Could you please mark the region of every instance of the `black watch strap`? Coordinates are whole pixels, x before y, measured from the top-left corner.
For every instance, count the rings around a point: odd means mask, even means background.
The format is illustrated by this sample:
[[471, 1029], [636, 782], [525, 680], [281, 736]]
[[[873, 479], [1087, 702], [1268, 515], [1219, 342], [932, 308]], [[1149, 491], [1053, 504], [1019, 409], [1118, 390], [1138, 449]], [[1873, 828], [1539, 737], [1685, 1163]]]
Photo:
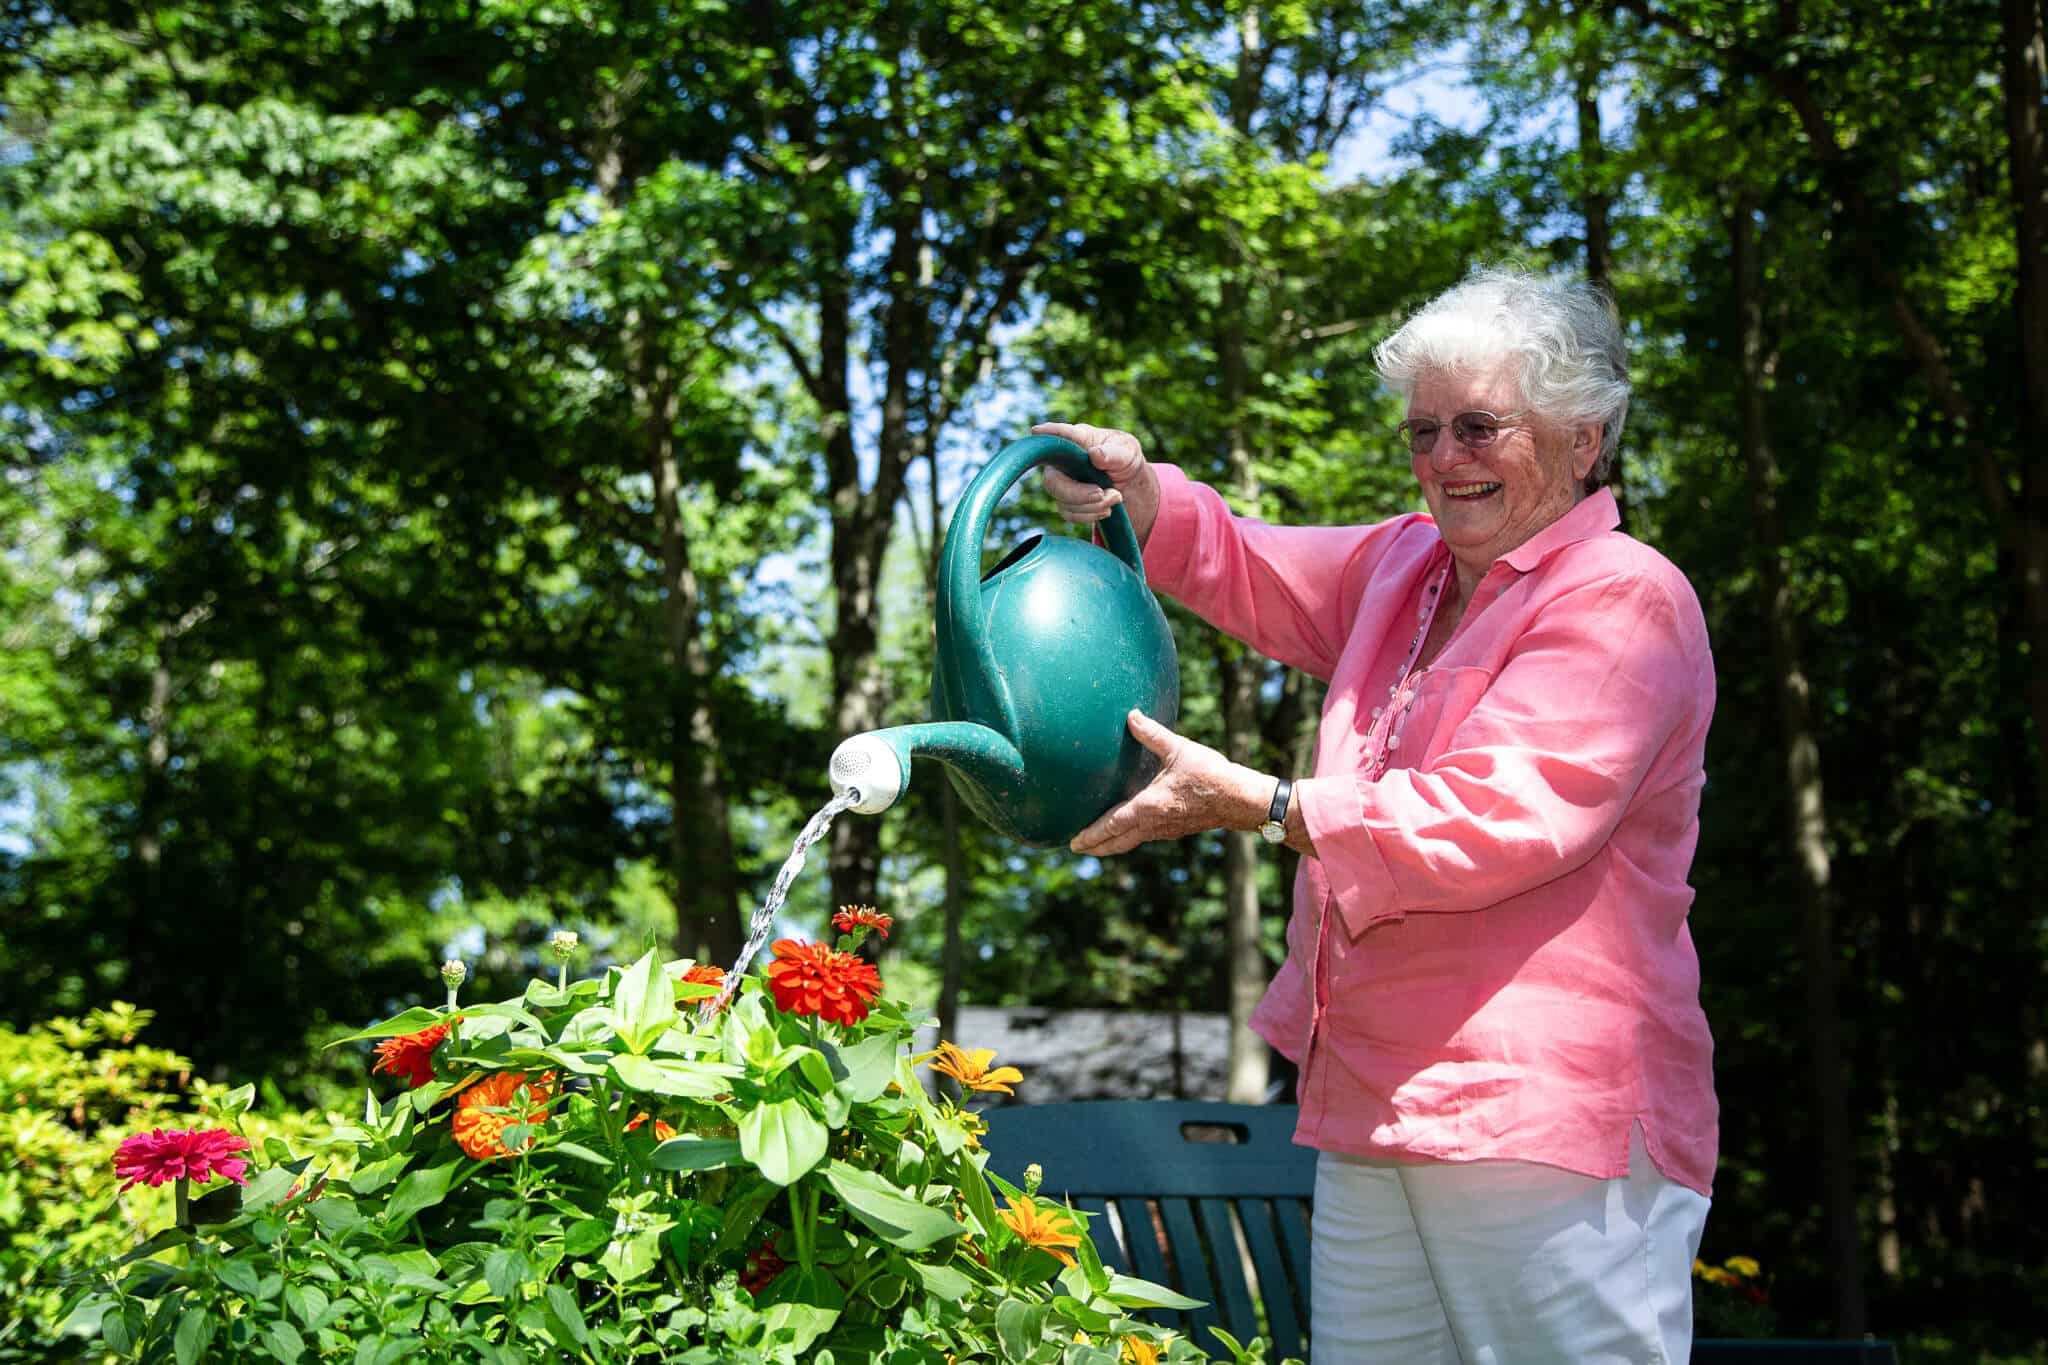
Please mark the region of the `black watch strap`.
[[1291, 798], [1292, 780], [1283, 777], [1279, 780], [1269, 808], [1267, 819], [1258, 831], [1267, 842], [1277, 844], [1285, 841], [1285, 822]]
[[1284, 823], [1291, 799], [1292, 781], [1286, 778], [1280, 778], [1268, 812], [1268, 821], [1275, 823]]

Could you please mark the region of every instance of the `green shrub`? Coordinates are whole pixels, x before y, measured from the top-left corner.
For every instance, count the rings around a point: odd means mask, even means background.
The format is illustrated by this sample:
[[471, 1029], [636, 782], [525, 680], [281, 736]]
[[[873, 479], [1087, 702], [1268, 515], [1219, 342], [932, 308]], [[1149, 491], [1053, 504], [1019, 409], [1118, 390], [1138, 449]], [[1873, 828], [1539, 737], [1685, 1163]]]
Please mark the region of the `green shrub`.
[[[0, 1361], [46, 1362], [101, 1358], [104, 1347], [89, 1334], [59, 1332], [67, 1298], [74, 1298], [94, 1267], [116, 1258], [172, 1217], [173, 1192], [140, 1186], [117, 1200], [112, 1155], [125, 1136], [157, 1127], [192, 1126], [181, 1107], [209, 1117], [220, 1115], [227, 1091], [191, 1076], [191, 1062], [175, 1053], [136, 1043], [152, 1015], [129, 1004], [118, 1003], [80, 1018], [56, 1017], [20, 1032], [0, 1026], [0, 1357]], [[249, 1118], [243, 1129], [254, 1141], [290, 1136], [310, 1145], [327, 1133], [321, 1121], [289, 1115]]]
[[[879, 978], [847, 952], [783, 942], [768, 980], [750, 977], [715, 1011], [717, 971], [648, 956], [598, 979], [535, 981], [515, 1000], [441, 1009], [415, 1008], [367, 1030], [397, 1093], [370, 1094], [331, 1152], [274, 1138], [260, 1143], [244, 1185], [224, 1184], [191, 1202], [186, 1226], [163, 1226], [75, 1305], [66, 1329], [92, 1332], [119, 1358], [179, 1361], [458, 1361], [871, 1362], [1028, 1361], [1083, 1365], [1208, 1357], [1136, 1316], [1148, 1306], [1191, 1306], [1166, 1288], [1106, 1272], [1094, 1255], [1082, 1216], [987, 1175], [975, 1115], [928, 1096], [908, 1047], [921, 1019], [879, 993]], [[943, 1054], [972, 1090], [999, 1088], [1008, 1069], [986, 1072], [988, 1054]]]

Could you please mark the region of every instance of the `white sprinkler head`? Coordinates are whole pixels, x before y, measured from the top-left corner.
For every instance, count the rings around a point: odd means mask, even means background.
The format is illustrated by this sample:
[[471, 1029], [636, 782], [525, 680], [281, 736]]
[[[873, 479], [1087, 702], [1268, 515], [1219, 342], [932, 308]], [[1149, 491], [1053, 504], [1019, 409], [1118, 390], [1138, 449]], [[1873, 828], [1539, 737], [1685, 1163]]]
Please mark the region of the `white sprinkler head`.
[[878, 814], [892, 806], [903, 793], [908, 777], [903, 764], [892, 747], [871, 732], [851, 736], [835, 749], [829, 761], [828, 774], [831, 787], [835, 794], [852, 791], [858, 799], [850, 809], [865, 814]]

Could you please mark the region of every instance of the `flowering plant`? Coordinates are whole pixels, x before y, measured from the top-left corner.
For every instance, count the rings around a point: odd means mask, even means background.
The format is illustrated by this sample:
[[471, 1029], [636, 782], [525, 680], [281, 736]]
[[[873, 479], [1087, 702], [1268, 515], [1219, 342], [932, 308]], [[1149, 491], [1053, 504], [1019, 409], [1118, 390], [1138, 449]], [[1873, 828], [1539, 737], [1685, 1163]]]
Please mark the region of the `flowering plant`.
[[[1087, 1237], [1087, 1216], [988, 1174], [976, 1115], [926, 1093], [918, 1067], [931, 1057], [968, 1090], [1007, 1090], [1021, 1075], [948, 1043], [925, 1059], [908, 1051], [922, 1015], [890, 1000], [875, 969], [852, 951], [877, 922], [859, 919], [834, 947], [781, 940], [764, 975], [729, 983], [716, 967], [648, 955], [594, 979], [534, 981], [514, 1000], [457, 1007], [414, 1008], [341, 1041], [376, 1041], [375, 1075], [389, 1078], [329, 1150], [302, 1154], [271, 1140], [239, 1184], [223, 1183], [130, 1255], [75, 1310], [118, 1356], [148, 1360], [457, 1361], [889, 1362], [1024, 1361], [1084, 1365], [1208, 1359], [1198, 1347], [1139, 1318], [1144, 1308], [1194, 1306], [1166, 1288], [1106, 1271]], [[241, 1154], [208, 1137], [203, 1155], [221, 1171]], [[1225, 1342], [1237, 1361], [1261, 1356]]]
[[1776, 1316], [1760, 1264], [1751, 1257], [1736, 1254], [1715, 1265], [1696, 1259], [1693, 1265], [1695, 1332], [1697, 1337], [1744, 1338], [1766, 1338], [1776, 1335]]

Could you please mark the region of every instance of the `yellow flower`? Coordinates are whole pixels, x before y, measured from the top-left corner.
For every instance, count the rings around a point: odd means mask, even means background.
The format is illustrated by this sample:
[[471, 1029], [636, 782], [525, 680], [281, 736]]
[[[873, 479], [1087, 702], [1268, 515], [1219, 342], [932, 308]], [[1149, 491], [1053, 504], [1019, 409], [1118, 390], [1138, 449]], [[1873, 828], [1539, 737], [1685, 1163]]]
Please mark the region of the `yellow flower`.
[[1157, 1365], [1161, 1358], [1158, 1348], [1136, 1336], [1125, 1336], [1122, 1341], [1121, 1360], [1132, 1365]]
[[1079, 1246], [1080, 1234], [1064, 1211], [1052, 1206], [1041, 1209], [1027, 1196], [1010, 1201], [1010, 1208], [998, 1211], [998, 1216], [1021, 1241], [1048, 1252], [1065, 1265], [1073, 1266], [1077, 1263], [1067, 1249]]
[[936, 1053], [926, 1055], [938, 1059], [929, 1062], [933, 1070], [951, 1076], [967, 1089], [978, 1092], [998, 1092], [1008, 1095], [1015, 1094], [1010, 1085], [1023, 1081], [1022, 1073], [1015, 1067], [1005, 1066], [990, 1070], [988, 1065], [996, 1055], [993, 1049], [977, 1049], [969, 1052], [950, 1042], [942, 1041]]
[[1726, 1259], [1723, 1264], [1726, 1269], [1746, 1278], [1756, 1278], [1760, 1273], [1761, 1267], [1757, 1261], [1747, 1256], [1735, 1256]]

